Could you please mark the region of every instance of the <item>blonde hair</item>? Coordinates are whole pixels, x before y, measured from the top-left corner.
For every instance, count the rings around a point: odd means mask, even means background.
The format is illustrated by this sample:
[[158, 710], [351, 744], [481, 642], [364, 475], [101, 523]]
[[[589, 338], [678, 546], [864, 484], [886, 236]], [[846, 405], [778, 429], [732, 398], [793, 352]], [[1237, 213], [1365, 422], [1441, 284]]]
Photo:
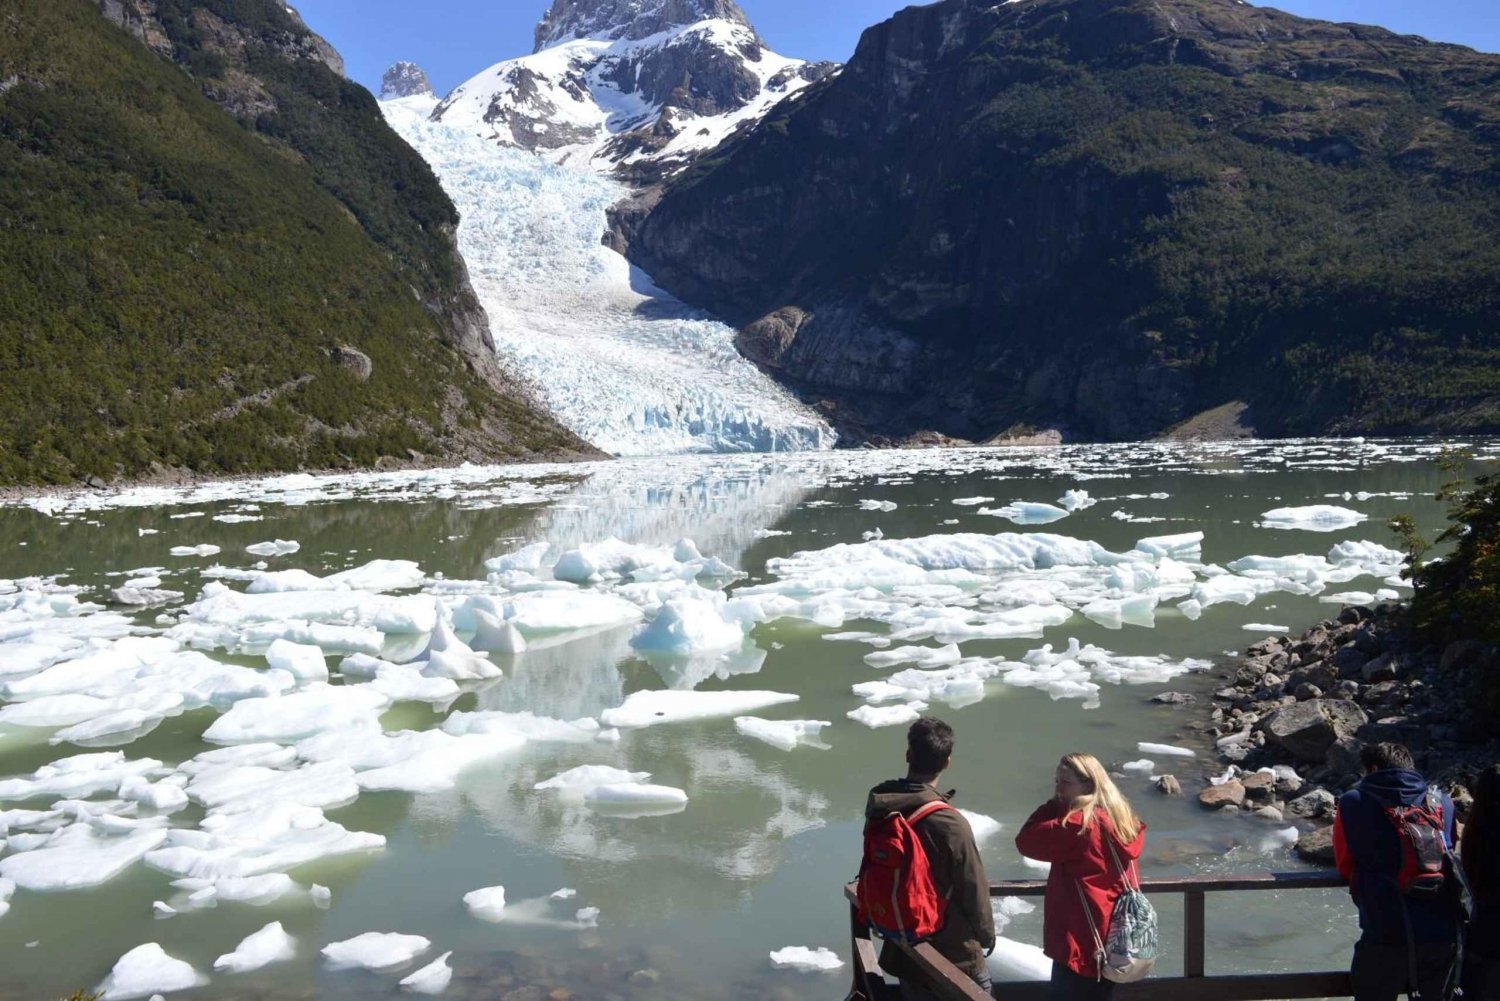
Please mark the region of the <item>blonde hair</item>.
[[1124, 796], [1115, 785], [1099, 761], [1090, 754], [1074, 753], [1063, 756], [1062, 762], [1082, 780], [1092, 786], [1093, 791], [1077, 798], [1070, 808], [1081, 813], [1083, 831], [1088, 831], [1094, 821], [1096, 812], [1101, 810], [1108, 816], [1116, 836], [1124, 846], [1134, 842], [1139, 835], [1142, 825], [1137, 815]]

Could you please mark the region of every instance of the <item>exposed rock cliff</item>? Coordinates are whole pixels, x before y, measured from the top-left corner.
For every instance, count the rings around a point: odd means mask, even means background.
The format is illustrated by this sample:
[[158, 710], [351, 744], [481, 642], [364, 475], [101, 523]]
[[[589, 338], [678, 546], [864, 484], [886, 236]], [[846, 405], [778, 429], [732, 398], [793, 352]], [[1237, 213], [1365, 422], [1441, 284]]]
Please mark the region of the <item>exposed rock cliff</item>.
[[664, 287], [735, 322], [744, 352], [874, 437], [929, 429], [978, 440], [1017, 426], [1059, 426], [1075, 437], [1124, 438], [1154, 435], [1203, 410], [1243, 400], [1262, 433], [1500, 428], [1500, 251], [1494, 237], [1500, 194], [1500, 58], [1365, 27], [1314, 22], [1232, 0], [950, 0], [904, 10], [866, 32], [844, 72], [774, 110], [754, 131], [729, 142], [670, 182], [662, 199], [622, 207], [614, 240]]

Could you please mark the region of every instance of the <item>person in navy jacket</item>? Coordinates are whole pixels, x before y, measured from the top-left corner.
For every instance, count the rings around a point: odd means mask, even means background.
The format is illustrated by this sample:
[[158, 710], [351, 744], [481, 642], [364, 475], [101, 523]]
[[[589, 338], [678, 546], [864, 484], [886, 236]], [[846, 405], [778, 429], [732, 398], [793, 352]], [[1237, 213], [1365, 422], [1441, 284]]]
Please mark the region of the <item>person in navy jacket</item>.
[[[1461, 915], [1455, 898], [1424, 899], [1401, 893], [1397, 880], [1403, 864], [1402, 840], [1386, 811], [1390, 808], [1421, 805], [1430, 793], [1426, 780], [1416, 770], [1409, 750], [1398, 743], [1365, 745], [1360, 754], [1366, 776], [1339, 800], [1334, 827], [1334, 848], [1338, 871], [1349, 881], [1351, 894], [1358, 909], [1361, 935], [1355, 946], [1351, 970], [1356, 1001], [1392, 1001], [1407, 991], [1427, 1001], [1443, 1001], [1452, 990]], [[1450, 796], [1436, 791], [1433, 796], [1441, 812], [1445, 842], [1450, 850], [1455, 843], [1455, 810]]]
[[1500, 763], [1483, 769], [1473, 787], [1474, 804], [1462, 838], [1462, 857], [1473, 891], [1476, 913], [1469, 932], [1464, 964], [1465, 990], [1468, 1001], [1500, 1001]]

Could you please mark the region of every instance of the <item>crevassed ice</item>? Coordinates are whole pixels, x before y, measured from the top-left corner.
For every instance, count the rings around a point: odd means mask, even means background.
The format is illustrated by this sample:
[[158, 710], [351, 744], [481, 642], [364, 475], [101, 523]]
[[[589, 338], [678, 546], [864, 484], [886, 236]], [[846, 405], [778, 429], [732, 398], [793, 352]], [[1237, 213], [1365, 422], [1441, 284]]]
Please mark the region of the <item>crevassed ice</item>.
[[526, 151], [504, 148], [449, 125], [426, 121], [419, 107], [391, 101], [383, 107], [392, 126], [428, 160], [460, 212], [459, 243], [474, 286], [489, 316], [497, 351], [571, 430], [604, 450], [624, 455], [700, 452], [775, 451], [829, 448], [836, 438], [827, 423], [758, 370], [735, 350], [732, 329], [693, 311], [655, 287], [644, 274], [601, 244], [608, 208], [627, 194], [624, 187], [590, 172], [554, 166]]

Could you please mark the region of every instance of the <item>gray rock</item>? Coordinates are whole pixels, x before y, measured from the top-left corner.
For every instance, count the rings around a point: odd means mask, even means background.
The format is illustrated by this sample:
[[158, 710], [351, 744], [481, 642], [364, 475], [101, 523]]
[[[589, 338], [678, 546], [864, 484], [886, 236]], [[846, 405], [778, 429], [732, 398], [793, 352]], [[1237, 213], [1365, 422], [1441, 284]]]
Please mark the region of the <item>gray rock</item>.
[[1384, 653], [1367, 662], [1361, 670], [1364, 681], [1368, 683], [1375, 683], [1394, 680], [1398, 673], [1396, 657], [1390, 653]]
[[1342, 677], [1351, 678], [1359, 677], [1365, 665], [1370, 659], [1369, 655], [1355, 647], [1351, 645], [1340, 649], [1330, 658], [1330, 662], [1339, 672]]
[[1264, 734], [1267, 744], [1278, 747], [1298, 761], [1309, 762], [1322, 762], [1331, 746], [1341, 737], [1350, 736], [1369, 720], [1367, 715], [1356, 703], [1334, 699], [1316, 699], [1284, 707], [1272, 713], [1259, 724], [1258, 731]]
[[1184, 705], [1196, 703], [1196, 695], [1178, 692], [1166, 692], [1155, 696], [1150, 700], [1154, 703], [1168, 705]]
[[[1341, 787], [1347, 787], [1356, 783], [1364, 770], [1359, 756], [1365, 742], [1355, 737], [1341, 737], [1329, 748], [1325, 760], [1325, 765], [1330, 772], [1337, 776], [1337, 784]], [[1365, 728], [1359, 730], [1362, 734]]]
[[1179, 782], [1173, 775], [1164, 775], [1156, 777], [1155, 786], [1158, 791], [1167, 796], [1182, 796], [1182, 790]]
[[388, 100], [418, 96], [430, 96], [434, 95], [429, 79], [423, 70], [415, 64], [407, 61], [398, 61], [383, 73], [380, 91], [380, 100]]
[[1312, 863], [1326, 865], [1334, 864], [1333, 836], [1331, 827], [1322, 827], [1313, 831], [1304, 833], [1293, 848], [1300, 858]]
[[1317, 686], [1309, 683], [1305, 683], [1296, 687], [1294, 692], [1295, 698], [1299, 701], [1306, 701], [1320, 699], [1324, 691]]
[[1331, 815], [1336, 807], [1337, 801], [1333, 794], [1323, 789], [1316, 789], [1288, 802], [1286, 811], [1292, 815], [1307, 818], [1313, 818]]
[[1245, 798], [1251, 802], [1260, 803], [1268, 803], [1273, 797], [1275, 780], [1273, 775], [1265, 772], [1254, 772], [1241, 777], [1240, 782], [1245, 792]]
[[1279, 823], [1284, 822], [1284, 816], [1281, 810], [1273, 806], [1264, 806], [1254, 810], [1254, 815], [1258, 818], [1273, 822]]

